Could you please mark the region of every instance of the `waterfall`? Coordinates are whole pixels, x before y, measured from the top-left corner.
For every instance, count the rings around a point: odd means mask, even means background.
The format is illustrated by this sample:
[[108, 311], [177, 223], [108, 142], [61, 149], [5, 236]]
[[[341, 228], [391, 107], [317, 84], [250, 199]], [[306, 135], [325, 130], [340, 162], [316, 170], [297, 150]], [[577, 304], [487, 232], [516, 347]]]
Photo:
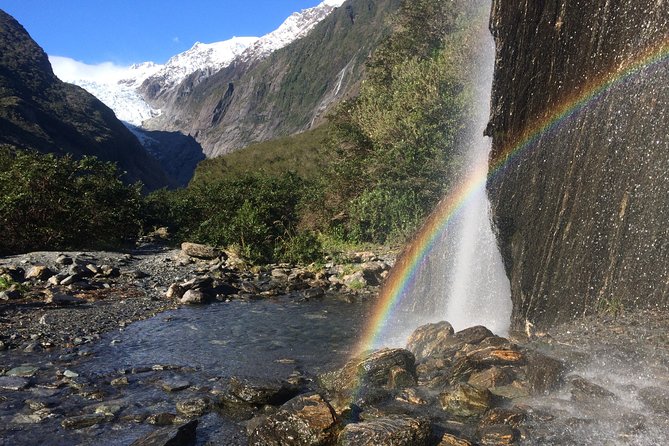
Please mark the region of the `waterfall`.
[[488, 120], [494, 63], [494, 42], [487, 28], [487, 21], [481, 20], [479, 34], [483, 50], [479, 51], [478, 70], [471, 82], [474, 87], [473, 103], [475, 112], [468, 126], [469, 132], [460, 148], [464, 162], [458, 177], [459, 183], [478, 178], [480, 187], [464, 196], [456, 198], [464, 203], [439, 236], [431, 250], [421, 260], [416, 270], [413, 282], [400, 303], [386, 322], [382, 337], [385, 344], [404, 345], [406, 338], [418, 326], [426, 323], [447, 320], [458, 330], [475, 325], [484, 325], [499, 335], [506, 335], [509, 328], [512, 308], [509, 281], [505, 273], [501, 256], [492, 227], [490, 207], [485, 188], [491, 140], [483, 135]]

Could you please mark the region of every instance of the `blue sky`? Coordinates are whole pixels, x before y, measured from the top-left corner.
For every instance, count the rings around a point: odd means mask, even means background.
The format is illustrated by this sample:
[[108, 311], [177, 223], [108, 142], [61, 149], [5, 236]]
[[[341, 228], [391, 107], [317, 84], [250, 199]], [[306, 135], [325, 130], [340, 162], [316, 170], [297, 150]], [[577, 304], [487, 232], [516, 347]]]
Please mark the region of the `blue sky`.
[[49, 55], [65, 56], [90, 64], [96, 64], [108, 61], [122, 65], [146, 61], [164, 63], [170, 56], [189, 49], [197, 40], [206, 43], [224, 40], [236, 36], [261, 36], [275, 29], [293, 12], [318, 5], [321, 0], [196, 0], [188, 1], [166, 0], [0, 0], [0, 8], [15, 17]]

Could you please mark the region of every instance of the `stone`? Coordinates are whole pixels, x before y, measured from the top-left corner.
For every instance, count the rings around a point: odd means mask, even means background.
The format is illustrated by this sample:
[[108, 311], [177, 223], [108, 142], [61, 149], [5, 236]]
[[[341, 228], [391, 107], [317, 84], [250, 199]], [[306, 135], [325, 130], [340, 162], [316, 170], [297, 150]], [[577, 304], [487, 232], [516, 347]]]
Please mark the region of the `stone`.
[[7, 289], [9, 290], [0, 291], [0, 300], [8, 301], [11, 300], [16, 300], [21, 299], [22, 295], [23, 294], [19, 291], [14, 289]]
[[45, 303], [49, 304], [60, 305], [79, 305], [87, 302], [83, 299], [77, 298], [73, 296], [66, 294], [49, 290], [44, 290], [45, 296]]
[[444, 434], [440, 442], [437, 446], [474, 446], [471, 442], [465, 439], [463, 439], [451, 434]]
[[302, 291], [302, 295], [303, 295], [305, 299], [311, 299], [320, 298], [324, 296], [325, 295], [325, 291], [320, 287], [317, 287], [313, 288], [308, 288]]
[[468, 380], [468, 383], [477, 387], [489, 389], [510, 384], [514, 381], [515, 375], [512, 370], [505, 368], [501, 368], [494, 366], [491, 368], [471, 374]]
[[120, 276], [120, 270], [119, 268], [108, 265], [105, 264], [100, 266], [101, 273], [105, 276], [111, 278], [116, 278]]
[[180, 426], [168, 427], [160, 428], [153, 432], [131, 443], [131, 446], [194, 446], [196, 442], [196, 429], [198, 424], [198, 420], [193, 420]]
[[63, 372], [63, 374], [64, 376], [68, 378], [75, 378], [79, 376], [79, 374], [71, 370], [67, 369]]
[[188, 289], [183, 295], [180, 300], [180, 303], [185, 304], [189, 304], [193, 305], [204, 304], [211, 300], [208, 295], [203, 291], [199, 289]]
[[185, 289], [181, 284], [175, 283], [171, 285], [170, 285], [166, 293], [165, 294], [166, 298], [171, 299], [173, 298], [179, 300], [181, 299], [186, 291], [186, 287]]
[[320, 375], [318, 380], [325, 389], [333, 391], [346, 391], [363, 386], [384, 387], [389, 384], [391, 371], [394, 367], [399, 367], [405, 370], [416, 379], [415, 358], [412, 353], [404, 349], [391, 349], [385, 348], [350, 360], [342, 369]]
[[221, 256], [221, 251], [213, 247], [207, 245], [185, 242], [181, 244], [181, 248], [182, 252], [188, 256], [206, 260], [212, 260], [217, 258]]
[[68, 429], [80, 429], [96, 425], [106, 420], [107, 416], [103, 414], [99, 414], [89, 414], [65, 418], [61, 423], [61, 427]]
[[337, 444], [341, 446], [427, 446], [429, 443], [431, 430], [429, 420], [422, 418], [416, 418], [400, 415], [395, 415], [346, 425], [339, 435]]
[[55, 274], [48, 267], [41, 265], [37, 265], [29, 269], [25, 276], [26, 279], [46, 280], [48, 279]]
[[172, 379], [166, 379], [161, 382], [161, 387], [166, 391], [170, 392], [174, 392], [184, 390], [191, 386], [190, 382], [186, 380]]
[[457, 339], [466, 344], [470, 344], [475, 345], [480, 343], [487, 338], [494, 337], [494, 334], [490, 330], [483, 326], [474, 326], [462, 330], [456, 333], [455, 336]]
[[507, 408], [500, 408], [496, 407], [489, 410], [479, 422], [479, 426], [483, 427], [485, 426], [506, 425], [518, 428], [527, 418], [527, 413], [522, 409], [517, 407]]
[[400, 366], [395, 366], [390, 369], [390, 372], [387, 387], [391, 389], [401, 389], [413, 387], [417, 385], [417, 380], [415, 372], [413, 374], [404, 368]]
[[76, 282], [80, 280], [82, 276], [75, 274], [70, 274], [60, 281], [60, 285], [66, 286], [71, 285]]
[[571, 392], [572, 400], [584, 402], [590, 402], [594, 400], [616, 400], [617, 398], [615, 394], [602, 387], [587, 380], [581, 377], [577, 376], [570, 381], [572, 388]]
[[443, 409], [452, 414], [461, 417], [481, 417], [492, 405], [492, 394], [486, 389], [481, 389], [465, 383], [459, 383], [451, 390], [440, 394], [439, 399]]
[[331, 444], [335, 439], [335, 426], [337, 421], [332, 407], [318, 394], [309, 394], [296, 397], [287, 402], [274, 414], [263, 418], [254, 423], [250, 423], [249, 445], [264, 446], [298, 445], [307, 446], [312, 446]]
[[666, 388], [654, 387], [647, 387], [638, 391], [638, 396], [642, 403], [656, 413], [665, 415], [669, 415], [669, 392]]
[[204, 415], [209, 409], [209, 402], [206, 398], [200, 397], [196, 397], [183, 400], [176, 402], [176, 407], [177, 411], [187, 417], [198, 417]]
[[357, 271], [353, 273], [342, 277], [342, 282], [350, 289], [354, 290], [363, 288], [367, 286], [368, 284], [367, 280], [366, 280], [362, 271]]
[[535, 351], [526, 353], [526, 380], [529, 386], [530, 391], [534, 394], [544, 394], [556, 389], [562, 385], [563, 379], [565, 372], [565, 365], [560, 361]]
[[109, 384], [115, 387], [128, 386], [129, 382], [127, 377], [123, 376], [118, 378], [112, 379]]
[[20, 366], [14, 368], [7, 371], [6, 375], [12, 377], [32, 377], [36, 374], [39, 369], [38, 367], [30, 366]]
[[510, 446], [514, 444], [518, 438], [518, 434], [511, 426], [505, 425], [499, 425], [495, 426], [488, 426], [480, 429], [478, 433], [479, 443], [482, 446]]
[[22, 390], [28, 387], [30, 383], [29, 379], [20, 377], [12, 376], [0, 376], [0, 389], [16, 391]]
[[450, 323], [443, 321], [442, 322], [426, 324], [417, 328], [410, 336], [407, 342], [407, 350], [411, 351], [415, 356], [418, 362], [430, 356], [441, 353], [444, 341], [450, 338], [454, 335], [454, 330]]
[[164, 412], [160, 412], [162, 413], [157, 413], [149, 415], [146, 419], [146, 423], [159, 426], [168, 426], [173, 424], [176, 418], [175, 414]]
[[63, 266], [67, 266], [73, 264], [73, 259], [67, 255], [61, 254], [56, 258], [56, 263]]
[[297, 395], [299, 389], [297, 385], [280, 380], [275, 380], [267, 379], [263, 380], [259, 379], [252, 380], [233, 377], [228, 384], [228, 392], [240, 401], [253, 405], [259, 406], [266, 405], [281, 405]]

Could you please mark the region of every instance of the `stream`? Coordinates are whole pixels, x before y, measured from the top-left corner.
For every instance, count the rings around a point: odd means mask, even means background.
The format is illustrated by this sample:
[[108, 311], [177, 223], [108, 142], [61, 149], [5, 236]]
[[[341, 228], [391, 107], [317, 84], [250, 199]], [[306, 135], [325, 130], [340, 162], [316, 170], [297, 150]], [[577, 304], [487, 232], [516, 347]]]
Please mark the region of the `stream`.
[[[319, 300], [299, 302], [288, 298], [250, 302], [235, 301], [199, 307], [188, 307], [166, 312], [147, 320], [134, 323], [121, 331], [107, 333], [91, 347], [82, 347], [70, 353], [59, 351], [47, 354], [0, 352], [0, 365], [7, 369], [23, 365], [36, 368], [29, 387], [23, 390], [3, 391], [0, 397], [0, 420], [12, 421], [0, 427], [0, 445], [52, 444], [56, 445], [81, 444], [127, 445], [154, 428], [137, 422], [148, 414], [174, 412], [174, 401], [198, 394], [209, 394], [222, 381], [233, 376], [272, 381], [293, 376], [308, 381], [318, 373], [340, 367], [349, 356], [373, 303], [371, 299], [348, 304], [335, 296]], [[209, 437], [218, 439], [213, 444], [245, 444], [245, 437], [239, 426], [214, 413], [202, 417], [198, 433], [198, 444], [205, 444]], [[102, 404], [115, 406], [113, 415], [116, 420], [137, 421], [122, 424], [103, 423], [77, 430], [61, 429], [62, 418], [95, 413]], [[42, 419], [29, 415], [36, 405], [44, 405], [52, 415]], [[187, 383], [187, 390], [165, 391], [165, 383]], [[128, 379], [127, 385], [113, 386], [108, 383], [119, 377]], [[79, 376], [61, 377], [66, 370]]]

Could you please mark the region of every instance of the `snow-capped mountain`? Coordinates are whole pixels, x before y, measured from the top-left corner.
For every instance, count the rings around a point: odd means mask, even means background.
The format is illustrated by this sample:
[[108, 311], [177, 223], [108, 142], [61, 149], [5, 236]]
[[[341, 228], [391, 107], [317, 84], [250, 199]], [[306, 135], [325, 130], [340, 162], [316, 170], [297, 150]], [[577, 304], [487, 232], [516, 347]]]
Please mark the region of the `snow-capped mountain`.
[[258, 60], [263, 58], [275, 51], [286, 46], [295, 40], [302, 38], [315, 26], [332, 12], [336, 8], [342, 5], [345, 0], [325, 0], [316, 7], [305, 9], [300, 12], [294, 13], [285, 20], [276, 30], [269, 33], [259, 39], [246, 50], [241, 57], [244, 60]]
[[342, 5], [345, 0], [326, 0], [317, 6], [293, 14], [276, 30], [260, 38], [254, 37], [237, 37], [224, 41], [207, 44], [196, 42], [191, 49], [170, 58], [164, 65], [148, 62], [125, 67], [121, 67], [108, 63], [97, 65], [88, 65], [65, 57], [49, 56], [54, 72], [61, 80], [79, 85], [94, 95], [113, 110], [119, 119], [135, 126], [141, 126], [143, 121], [161, 115], [161, 110], [151, 107], [139, 91], [139, 87], [146, 82], [150, 82], [155, 89], [170, 89], [175, 87], [190, 75], [198, 70], [206, 77], [231, 64], [238, 58], [244, 61], [254, 61], [262, 59], [275, 51], [304, 36], [337, 7]]

